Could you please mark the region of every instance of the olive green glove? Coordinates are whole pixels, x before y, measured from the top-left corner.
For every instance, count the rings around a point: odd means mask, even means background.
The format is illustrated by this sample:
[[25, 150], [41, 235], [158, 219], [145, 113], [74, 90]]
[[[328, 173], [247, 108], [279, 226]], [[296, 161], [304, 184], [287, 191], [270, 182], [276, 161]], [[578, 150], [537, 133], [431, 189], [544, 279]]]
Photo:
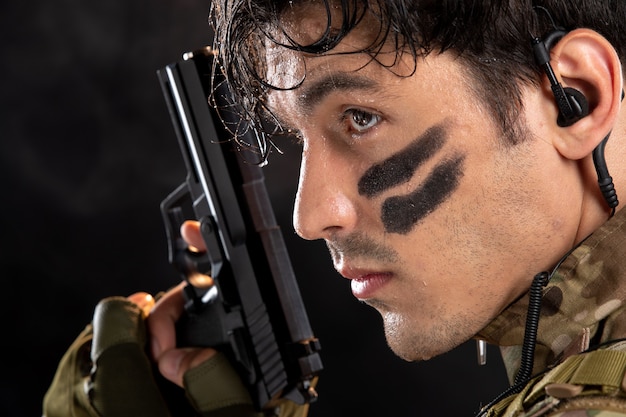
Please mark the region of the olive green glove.
[[[44, 398], [43, 417], [144, 417], [170, 417], [170, 413], [153, 374], [153, 365], [145, 353], [147, 338], [143, 311], [138, 305], [122, 297], [112, 297], [102, 300], [96, 307], [92, 324], [88, 325], [63, 356], [51, 385]], [[187, 400], [202, 417], [258, 417], [272, 415], [283, 417], [306, 417], [309, 406], [299, 406], [289, 401], [281, 401], [276, 409], [263, 414], [255, 412], [248, 392], [224, 355], [218, 354], [184, 374], [185, 393]], [[190, 407], [185, 407], [184, 415], [189, 416]], [[171, 415], [177, 415], [179, 410], [171, 410]]]
[[218, 354], [204, 362], [200, 365], [186, 372], [184, 376], [184, 386], [190, 401], [196, 409], [201, 411], [202, 417], [283, 417], [307, 417], [309, 405], [299, 405], [287, 400], [278, 400], [276, 408], [260, 413], [255, 413], [249, 393], [232, 367], [224, 354]]
[[145, 346], [147, 338], [142, 311], [139, 306], [123, 297], [111, 297], [103, 300], [96, 307], [92, 323], [81, 333], [61, 360], [52, 384], [44, 398], [43, 410], [46, 417], [93, 417], [134, 416], [169, 417], [169, 413], [153, 377], [152, 366], [145, 353]]

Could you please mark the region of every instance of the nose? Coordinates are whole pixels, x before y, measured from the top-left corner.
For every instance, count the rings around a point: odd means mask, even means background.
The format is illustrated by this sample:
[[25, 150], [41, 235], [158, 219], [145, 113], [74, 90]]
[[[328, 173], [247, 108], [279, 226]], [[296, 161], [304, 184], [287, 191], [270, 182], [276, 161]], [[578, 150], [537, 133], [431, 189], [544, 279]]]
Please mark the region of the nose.
[[354, 166], [339, 152], [334, 151], [325, 140], [321, 139], [314, 142], [305, 141], [301, 162], [299, 180], [293, 215], [293, 222], [296, 233], [301, 237], [308, 240], [327, 239], [333, 236], [350, 233], [356, 226], [358, 215], [356, 206], [357, 182], [354, 178]]

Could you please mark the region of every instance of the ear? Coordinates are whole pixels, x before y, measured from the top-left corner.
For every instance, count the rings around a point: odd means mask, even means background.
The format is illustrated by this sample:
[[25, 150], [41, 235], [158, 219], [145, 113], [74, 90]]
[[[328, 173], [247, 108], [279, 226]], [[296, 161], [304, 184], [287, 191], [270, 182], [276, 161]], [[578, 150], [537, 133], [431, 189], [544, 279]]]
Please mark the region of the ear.
[[584, 95], [589, 105], [589, 114], [570, 126], [560, 128], [556, 123], [557, 107], [551, 92], [549, 82], [545, 81], [552, 100], [551, 111], [555, 111], [553, 144], [564, 157], [574, 160], [581, 159], [591, 154], [593, 150], [612, 129], [617, 119], [621, 104], [623, 87], [622, 70], [618, 55], [612, 45], [602, 36], [593, 30], [585, 29], [576, 29], [566, 34], [551, 50], [551, 63], [555, 74], [565, 88], [574, 88]]

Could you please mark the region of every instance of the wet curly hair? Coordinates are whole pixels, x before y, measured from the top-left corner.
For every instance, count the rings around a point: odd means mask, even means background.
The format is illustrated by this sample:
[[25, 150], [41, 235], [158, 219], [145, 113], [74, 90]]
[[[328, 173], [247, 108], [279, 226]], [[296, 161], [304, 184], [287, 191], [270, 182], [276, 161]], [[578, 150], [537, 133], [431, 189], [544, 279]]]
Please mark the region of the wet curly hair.
[[[586, 27], [597, 31], [612, 43], [621, 58], [626, 52], [626, 33], [624, 29], [626, 18], [626, 1], [618, 0], [314, 0], [327, 14], [327, 28], [317, 40], [307, 44], [301, 44], [288, 35], [283, 25], [285, 11], [303, 4], [312, 4], [311, 0], [212, 0], [210, 20], [214, 30], [214, 47], [219, 53], [219, 67], [231, 87], [234, 100], [241, 109], [241, 115], [255, 130], [277, 132], [276, 124], [272, 123], [272, 114], [265, 105], [267, 93], [272, 89], [297, 88], [302, 79], [287, 86], [274, 85], [268, 81], [265, 54], [268, 41], [295, 53], [316, 54], [330, 54], [342, 39], [359, 25], [366, 17], [377, 21], [372, 44], [356, 52], [369, 54], [374, 60], [383, 43], [393, 45], [397, 54], [411, 53], [415, 59], [434, 53], [453, 52], [466, 67], [477, 95], [486, 105], [509, 141], [516, 141], [520, 137], [514, 133], [515, 123], [521, 109], [521, 86], [540, 82], [540, 72], [534, 60], [531, 38], [542, 36], [558, 27], [564, 30]], [[331, 26], [331, 9], [334, 17]]]

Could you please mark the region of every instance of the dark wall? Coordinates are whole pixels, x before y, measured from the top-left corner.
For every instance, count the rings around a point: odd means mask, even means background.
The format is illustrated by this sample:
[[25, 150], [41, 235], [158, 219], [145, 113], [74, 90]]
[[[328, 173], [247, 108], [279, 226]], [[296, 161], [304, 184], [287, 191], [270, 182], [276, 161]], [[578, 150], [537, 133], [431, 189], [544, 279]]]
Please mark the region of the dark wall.
[[[5, 284], [0, 296], [3, 356], [0, 384], [0, 416], [41, 416], [41, 400], [62, 354], [89, 319], [97, 300], [110, 295], [126, 295], [138, 290], [157, 291], [176, 283], [178, 278], [166, 260], [166, 241], [158, 203], [184, 179], [183, 164], [154, 71], [180, 57], [182, 53], [208, 43], [207, 2], [195, 0], [121, 0], [104, 2], [71, 0], [33, 1], [0, 3], [0, 41], [2, 45], [0, 135], [0, 181], [2, 185], [0, 227], [0, 273]], [[377, 312], [359, 304], [350, 294], [349, 285], [334, 272], [323, 244], [302, 242], [294, 235], [290, 223], [299, 149], [287, 145], [284, 158], [275, 158], [266, 171], [279, 222], [283, 227], [314, 330], [322, 341], [325, 367], [319, 386], [320, 400], [312, 408], [311, 416], [350, 416], [469, 415], [504, 387], [504, 376], [496, 349], [492, 348], [490, 366], [476, 366], [473, 342], [428, 363], [408, 364], [394, 357], [385, 344]]]

